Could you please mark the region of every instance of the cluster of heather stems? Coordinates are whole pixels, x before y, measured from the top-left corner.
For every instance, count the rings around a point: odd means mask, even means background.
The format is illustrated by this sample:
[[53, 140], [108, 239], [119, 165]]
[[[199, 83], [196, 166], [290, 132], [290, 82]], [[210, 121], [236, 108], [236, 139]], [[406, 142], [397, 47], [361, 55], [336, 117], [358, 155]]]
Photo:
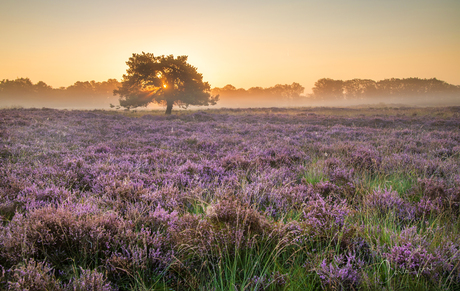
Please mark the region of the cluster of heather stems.
[[454, 290], [460, 287], [460, 108], [450, 107], [427, 111], [412, 109], [377, 109], [284, 109], [195, 111], [166, 116], [151, 111], [142, 114], [96, 111], [74, 111], [43, 109], [0, 109], [0, 289], [13, 290], [327, 290]]

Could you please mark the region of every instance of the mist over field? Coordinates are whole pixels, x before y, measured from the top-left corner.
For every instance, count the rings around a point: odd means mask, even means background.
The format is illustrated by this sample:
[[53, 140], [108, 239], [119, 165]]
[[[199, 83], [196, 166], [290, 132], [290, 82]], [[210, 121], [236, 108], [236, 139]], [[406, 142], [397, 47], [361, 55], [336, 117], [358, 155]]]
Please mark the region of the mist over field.
[[[355, 100], [351, 101], [343, 100], [313, 100], [307, 97], [300, 97], [296, 101], [272, 100], [261, 100], [261, 98], [250, 98], [243, 96], [237, 96], [231, 99], [223, 99], [214, 106], [200, 107], [202, 106], [190, 106], [188, 110], [200, 110], [226, 108], [260, 108], [285, 107], [289, 108], [296, 107], [345, 107], [354, 106], [377, 105], [412, 106], [420, 106], [424, 107], [429, 106], [439, 107], [448, 106], [460, 106], [460, 101], [458, 97], [446, 96], [439, 96], [441, 97], [420, 101], [410, 97], [386, 98], [381, 98], [369, 100]], [[39, 100], [38, 99], [27, 96], [16, 96], [10, 99], [5, 98], [0, 100], [0, 108], [13, 108], [17, 107], [28, 108], [47, 108], [77, 110], [113, 110], [110, 105], [118, 104], [118, 98], [110, 95], [106, 96], [89, 97], [85, 95], [75, 96], [75, 100], [63, 100], [59, 98], [49, 98], [45, 96]], [[165, 106], [157, 105], [149, 105], [148, 107], [142, 108], [136, 110], [164, 110]], [[181, 111], [184, 109], [176, 109]]]
[[[317, 106], [338, 107], [383, 104], [391, 105], [424, 106], [453, 106], [460, 105], [460, 86], [453, 85], [436, 79], [421, 79], [417, 78], [399, 79], [385, 79], [377, 82], [369, 79], [337, 80], [324, 78], [317, 81], [312, 89], [313, 93], [307, 93], [304, 87], [298, 83], [286, 84], [278, 84], [267, 88], [259, 87], [252, 87], [248, 89], [238, 88], [230, 84], [220, 88], [212, 88], [211, 93], [220, 97], [216, 105], [204, 107], [192, 106], [188, 107], [194, 110], [208, 108], [252, 108]], [[69, 87], [54, 88], [41, 81], [35, 84], [29, 78], [19, 78], [15, 80], [6, 80], [0, 81], [0, 107], [8, 107], [74, 109], [86, 110], [97, 109], [107, 110], [119, 107], [119, 97], [112, 92], [121, 86], [119, 81], [112, 79], [102, 82], [89, 81], [83, 82], [79, 81]], [[145, 107], [138, 107], [138, 109], [162, 109], [166, 105], [159, 103], [152, 103]]]

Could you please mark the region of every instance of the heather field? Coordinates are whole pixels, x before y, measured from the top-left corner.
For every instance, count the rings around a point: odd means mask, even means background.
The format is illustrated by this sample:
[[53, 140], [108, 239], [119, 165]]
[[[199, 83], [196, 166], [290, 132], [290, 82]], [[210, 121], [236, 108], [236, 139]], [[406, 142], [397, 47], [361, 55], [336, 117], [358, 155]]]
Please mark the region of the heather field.
[[166, 117], [162, 112], [69, 111], [46, 109], [0, 109], [0, 289], [17, 290], [459, 290], [460, 283], [460, 108], [400, 108], [381, 105], [377, 108], [322, 108], [180, 111]]

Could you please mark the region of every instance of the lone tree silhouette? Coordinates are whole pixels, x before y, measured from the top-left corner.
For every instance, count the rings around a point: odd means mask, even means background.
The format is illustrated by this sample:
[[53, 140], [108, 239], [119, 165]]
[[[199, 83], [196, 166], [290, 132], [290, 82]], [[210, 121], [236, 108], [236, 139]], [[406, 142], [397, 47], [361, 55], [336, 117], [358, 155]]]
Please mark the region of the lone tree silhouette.
[[210, 86], [207, 82], [203, 82], [202, 74], [198, 73], [196, 68], [187, 63], [187, 56], [179, 56], [175, 58], [173, 55], [165, 56], [164, 55], [155, 57], [152, 53], [146, 53], [142, 52], [142, 54], [133, 54], [126, 63], [129, 67], [121, 83], [121, 87], [113, 91], [115, 95], [119, 95], [120, 106], [127, 108], [127, 109], [145, 106], [151, 103], [156, 103], [166, 105], [166, 114], [171, 114], [173, 104], [186, 109], [189, 105], [198, 105], [202, 106], [215, 105], [219, 96], [211, 96], [210, 92], [211, 90]]

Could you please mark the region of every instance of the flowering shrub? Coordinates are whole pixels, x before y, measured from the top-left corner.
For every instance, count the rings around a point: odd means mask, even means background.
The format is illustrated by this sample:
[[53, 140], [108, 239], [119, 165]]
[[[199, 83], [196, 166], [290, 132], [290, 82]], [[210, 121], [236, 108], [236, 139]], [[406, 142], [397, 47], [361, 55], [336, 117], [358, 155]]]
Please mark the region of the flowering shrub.
[[429, 276], [435, 278], [439, 278], [439, 269], [441, 265], [440, 258], [430, 253], [422, 246], [415, 246], [410, 243], [407, 243], [401, 246], [394, 246], [389, 253], [386, 254], [386, 258], [392, 263], [395, 271], [405, 273], [416, 276], [422, 275]]
[[458, 188], [452, 187], [448, 187], [446, 181], [442, 179], [430, 178], [418, 179], [419, 185], [419, 190], [424, 198], [427, 199], [438, 202], [437, 204], [441, 207], [452, 211], [458, 215], [458, 211], [460, 203], [460, 196]]
[[136, 233], [129, 230], [121, 235], [117, 243], [118, 247], [110, 252], [104, 262], [107, 275], [113, 282], [122, 282], [131, 276], [141, 273], [146, 277], [154, 281], [157, 277], [165, 275], [173, 261], [173, 252], [169, 247], [168, 242], [168, 238], [157, 232], [152, 232], [147, 229], [142, 229]]
[[1, 243], [1, 257], [11, 264], [18, 262], [22, 256], [31, 257], [42, 259], [46, 258], [55, 263], [61, 263], [65, 258], [72, 257], [90, 256], [108, 249], [122, 226], [122, 224], [118, 217], [113, 213], [93, 213], [94, 209], [90, 206], [75, 204], [65, 205], [57, 208], [50, 206], [33, 210], [26, 215], [16, 215], [7, 227], [3, 230]]
[[327, 263], [326, 259], [323, 260], [320, 266], [316, 271], [320, 278], [323, 287], [332, 289], [333, 290], [356, 290], [359, 286], [361, 279], [361, 273], [360, 271], [364, 265], [364, 262], [358, 258], [354, 254], [350, 254], [344, 255], [336, 255], [333, 257], [331, 262]]
[[81, 269], [81, 273], [80, 276], [72, 280], [67, 286], [66, 290], [73, 291], [85, 291], [89, 290], [96, 291], [114, 291], [118, 289], [112, 287], [110, 283], [109, 284], [103, 274], [95, 270], [89, 270]]
[[346, 238], [350, 237], [354, 232], [353, 226], [348, 223], [347, 219], [351, 212], [345, 200], [336, 202], [330, 197], [325, 199], [318, 195], [316, 198], [307, 202], [303, 210], [302, 220], [307, 226], [312, 235], [320, 239], [332, 239], [336, 240], [341, 237]]
[[367, 196], [365, 200], [365, 205], [379, 214], [383, 216], [390, 214], [394, 214], [395, 218], [404, 221], [408, 221], [414, 219], [415, 215], [413, 207], [399, 196], [398, 192], [387, 189], [382, 190], [378, 189], [373, 191], [373, 193]]
[[348, 162], [349, 165], [358, 170], [365, 171], [372, 173], [375, 173], [379, 170], [381, 162], [381, 158], [377, 150], [369, 147], [359, 146], [351, 152]]
[[270, 231], [270, 227], [264, 216], [260, 215], [256, 210], [242, 204], [236, 200], [228, 199], [224, 199], [218, 203], [207, 208], [207, 215], [212, 222], [223, 227], [234, 227], [242, 230], [246, 234], [250, 232], [256, 234], [262, 234]]
[[437, 275], [443, 275], [451, 280], [455, 284], [460, 284], [460, 245], [457, 238], [456, 243], [448, 241], [443, 242], [440, 246], [436, 248], [433, 254], [435, 258], [439, 258], [440, 272], [438, 273], [434, 273], [435, 276], [431, 276], [431, 279], [435, 281], [441, 279], [441, 277]]
[[8, 290], [15, 290], [19, 291], [28, 290], [64, 290], [59, 284], [57, 280], [53, 274], [53, 269], [44, 263], [42, 262], [37, 262], [31, 259], [23, 264], [18, 266], [12, 269], [13, 274], [8, 284]]

